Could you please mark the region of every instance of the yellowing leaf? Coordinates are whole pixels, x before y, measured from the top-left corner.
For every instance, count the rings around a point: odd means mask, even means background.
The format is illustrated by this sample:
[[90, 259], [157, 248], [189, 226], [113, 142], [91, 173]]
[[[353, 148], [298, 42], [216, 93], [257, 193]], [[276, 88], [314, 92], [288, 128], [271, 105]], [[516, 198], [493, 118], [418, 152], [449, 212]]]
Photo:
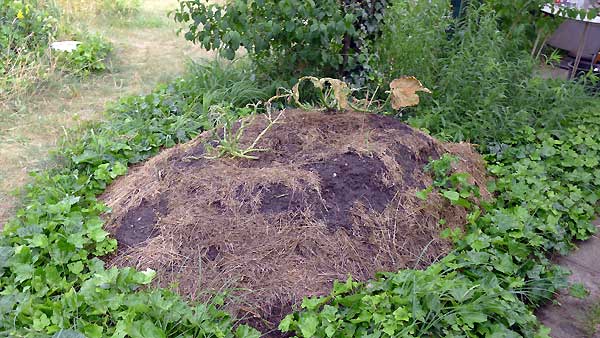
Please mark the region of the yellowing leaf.
[[337, 110], [344, 110], [349, 108], [348, 97], [352, 92], [346, 83], [338, 79], [330, 78], [319, 78], [311, 76], [307, 76], [299, 79], [292, 89], [292, 97], [298, 106], [304, 109], [314, 109], [300, 102], [300, 96], [299, 87], [301, 82], [306, 80], [311, 82], [315, 88], [319, 89], [322, 94], [326, 84], [329, 83], [334, 96]]
[[302, 81], [307, 80], [311, 81], [315, 87], [320, 89], [321, 90], [324, 88], [318, 78], [311, 76], [307, 76], [299, 79], [297, 83], [294, 85], [292, 89], [293, 97], [296, 103], [297, 104], [301, 107], [304, 107], [303, 106], [300, 102], [300, 96], [299, 87], [302, 82]]
[[422, 85], [421, 82], [414, 77], [410, 76], [411, 77], [402, 77], [398, 79], [393, 80], [390, 84], [391, 94], [391, 101], [393, 109], [397, 110], [402, 108], [411, 106], [415, 106], [419, 104], [419, 96], [415, 93], [418, 91], [422, 91], [427, 93], [431, 93], [431, 91]]
[[333, 90], [334, 96], [336, 100], [338, 105], [338, 109], [342, 110], [349, 108], [348, 101], [348, 97], [351, 92], [347, 84], [341, 80], [330, 78], [324, 78], [320, 80], [323, 85], [326, 82], [328, 82]]

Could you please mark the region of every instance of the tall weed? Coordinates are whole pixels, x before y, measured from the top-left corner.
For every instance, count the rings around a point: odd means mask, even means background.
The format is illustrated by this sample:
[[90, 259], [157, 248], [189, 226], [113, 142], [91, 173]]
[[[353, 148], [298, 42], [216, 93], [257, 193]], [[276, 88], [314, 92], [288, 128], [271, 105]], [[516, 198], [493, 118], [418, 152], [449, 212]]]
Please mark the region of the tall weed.
[[383, 62], [378, 68], [385, 77], [386, 82], [404, 75], [411, 75], [416, 77], [428, 86], [433, 86], [440, 64], [440, 59], [444, 57], [449, 46], [449, 42], [446, 33], [452, 22], [450, 15], [450, 6], [448, 0], [434, 0], [432, 1], [407, 1], [397, 2], [387, 10], [384, 21], [384, 28], [381, 38], [377, 40], [375, 47], [376, 52]]
[[[469, 141], [485, 145], [509, 142], [515, 133], [528, 125], [552, 131], [575, 123], [581, 116], [581, 109], [594, 98], [588, 95], [581, 84], [559, 80], [547, 80], [534, 76], [537, 64], [528, 51], [510, 37], [508, 33], [499, 29], [499, 17], [488, 5], [470, 5], [462, 21], [456, 21], [443, 17], [444, 2], [440, 1], [428, 7], [428, 1], [418, 1], [413, 5], [403, 3], [393, 5], [386, 20], [400, 23], [387, 25], [384, 34], [384, 44], [391, 46], [383, 59], [382, 67], [394, 75], [416, 75], [423, 80], [425, 85], [434, 91], [433, 97], [424, 99], [423, 104], [408, 113], [410, 123], [418, 127], [427, 129], [440, 136], [455, 141]], [[414, 19], [431, 16], [436, 11], [438, 20], [430, 19], [426, 20]], [[394, 37], [400, 37], [394, 46]], [[434, 20], [433, 24], [427, 20]]]
[[419, 126], [438, 132], [450, 133], [454, 140], [475, 140], [483, 136], [495, 140], [511, 134], [511, 128], [528, 122], [529, 112], [520, 107], [515, 108], [512, 104], [519, 92], [525, 88], [527, 79], [532, 75], [533, 63], [526, 54], [510, 48], [510, 43], [498, 29], [495, 14], [484, 8], [476, 11], [471, 7], [465, 20], [458, 25], [450, 44], [450, 48], [434, 67], [438, 67], [434, 84], [434, 96], [430, 106], [421, 108], [413, 122]]
[[139, 0], [104, 0], [100, 2], [100, 10], [102, 14], [114, 15], [124, 17], [136, 14], [140, 11], [142, 2]]
[[[49, 57], [48, 52], [18, 50], [15, 53], [0, 55], [0, 63], [2, 66], [0, 72], [0, 109], [6, 109], [11, 101], [24, 95], [37, 87], [41, 79], [45, 79], [54, 69], [54, 64]], [[40, 59], [47, 60], [40, 63]]]
[[210, 105], [229, 104], [239, 107], [252, 103], [258, 99], [265, 100], [276, 91], [274, 85], [263, 84], [259, 85], [255, 80], [256, 76], [251, 67], [249, 59], [239, 59], [231, 63], [224, 64], [224, 61], [215, 60], [202, 62], [188, 62], [188, 74], [185, 78], [191, 86], [184, 88], [184, 92], [196, 91], [203, 92], [203, 105], [206, 110]]

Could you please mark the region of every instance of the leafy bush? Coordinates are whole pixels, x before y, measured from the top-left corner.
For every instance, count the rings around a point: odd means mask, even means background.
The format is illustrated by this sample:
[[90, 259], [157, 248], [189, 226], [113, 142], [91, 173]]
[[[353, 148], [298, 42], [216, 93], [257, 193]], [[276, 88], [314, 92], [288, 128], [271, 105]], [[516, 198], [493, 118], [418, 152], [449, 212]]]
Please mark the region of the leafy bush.
[[59, 52], [58, 61], [63, 66], [63, 70], [80, 75], [87, 75], [104, 71], [107, 69], [107, 60], [112, 48], [111, 43], [104, 38], [98, 35], [84, 36], [82, 43], [78, 45], [76, 49], [71, 52]]
[[129, 269], [106, 269], [97, 256], [102, 256], [116, 249], [116, 242], [103, 230], [100, 216], [107, 208], [95, 198], [110, 182], [127, 171], [127, 164], [139, 162], [158, 152], [160, 148], [187, 141], [202, 131], [210, 121], [205, 106], [233, 101], [243, 106], [268, 95], [262, 89], [252, 85], [251, 74], [235, 66], [223, 70], [218, 62], [206, 65], [194, 67], [190, 75], [164, 86], [147, 96], [125, 98], [109, 110], [106, 123], [93, 127], [58, 153], [62, 167], [35, 175], [34, 182], [26, 188], [25, 208], [18, 211], [16, 217], [6, 224], [0, 238], [0, 336], [42, 336], [47, 335], [84, 337], [161, 337], [182, 336], [205, 337], [258, 337], [255, 331], [245, 326], [235, 326], [236, 322], [218, 306], [221, 302], [218, 296], [211, 304], [195, 304], [191, 307], [171, 291], [143, 289], [153, 278], [152, 271], [140, 272]]
[[185, 38], [196, 43], [209, 50], [220, 50], [225, 57], [233, 59], [238, 48], [244, 47], [259, 68], [260, 73], [274, 78], [287, 80], [305, 75], [321, 74], [321, 76], [346, 75], [353, 71], [364, 72], [369, 64], [369, 43], [379, 33], [379, 22], [383, 17], [383, 11], [388, 1], [383, 0], [357, 1], [339, 1], [335, 0], [315, 1], [288, 0], [284, 1], [247, 1], [237, 0], [229, 2], [225, 5], [211, 4], [206, 0], [180, 1], [180, 7], [175, 14], [175, 21], [189, 24]]
[[36, 79], [43, 76], [47, 71], [46, 67], [42, 66], [38, 60], [46, 53], [49, 40], [55, 35], [58, 25], [56, 8], [41, 0], [24, 0], [20, 1], [2, 0], [0, 4], [0, 102], [24, 92], [34, 84]]
[[109, 15], [124, 16], [129, 16], [138, 13], [141, 7], [141, 0], [102, 0], [99, 10], [101, 14]]

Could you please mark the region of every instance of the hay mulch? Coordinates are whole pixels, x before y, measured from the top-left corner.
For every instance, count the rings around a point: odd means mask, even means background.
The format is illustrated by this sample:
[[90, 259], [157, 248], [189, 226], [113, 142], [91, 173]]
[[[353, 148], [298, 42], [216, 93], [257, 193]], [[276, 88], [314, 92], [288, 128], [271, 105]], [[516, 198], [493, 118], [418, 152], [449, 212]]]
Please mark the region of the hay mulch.
[[[465, 223], [466, 211], [433, 194], [425, 203], [414, 196], [433, 181], [422, 169], [430, 161], [449, 151], [460, 159], [456, 169], [469, 172], [485, 194], [485, 170], [480, 156], [467, 144], [445, 144], [390, 117], [352, 112], [326, 113], [289, 110], [258, 144], [268, 152], [256, 153], [258, 160], [222, 158], [206, 159], [205, 146], [211, 135], [205, 134], [190, 142], [167, 150], [146, 162], [131, 169], [129, 174], [115, 181], [101, 198], [114, 210], [107, 216], [107, 229], [119, 241], [119, 251], [107, 259], [109, 265], [157, 270], [156, 286], [171, 287], [190, 300], [207, 300], [213, 292], [230, 291], [228, 309], [246, 322], [265, 331], [273, 330], [281, 319], [302, 301], [303, 297], [329, 294], [334, 280], [344, 280], [350, 275], [358, 281], [372, 279], [376, 272], [412, 268], [424, 268], [446, 254], [451, 248], [450, 243], [439, 238], [439, 232], [446, 226], [459, 227]], [[266, 118], [256, 117], [245, 130], [241, 144], [250, 144], [266, 125]], [[443, 218], [445, 226], [439, 224]]]

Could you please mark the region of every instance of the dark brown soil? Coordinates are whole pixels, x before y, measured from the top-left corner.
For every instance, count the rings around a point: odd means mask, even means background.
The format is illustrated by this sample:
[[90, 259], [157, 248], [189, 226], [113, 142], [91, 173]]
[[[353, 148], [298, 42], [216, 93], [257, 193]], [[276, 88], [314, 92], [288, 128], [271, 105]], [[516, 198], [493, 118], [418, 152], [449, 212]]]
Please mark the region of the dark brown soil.
[[[484, 190], [485, 174], [481, 159], [468, 144], [444, 144], [392, 118], [351, 112], [331, 114], [290, 110], [257, 145], [270, 151], [257, 153], [258, 160], [208, 159], [204, 157], [209, 134], [204, 134], [192, 142], [167, 150], [144, 164], [133, 168], [130, 174], [117, 180], [102, 197], [114, 211], [107, 217], [107, 228], [117, 239], [120, 246], [117, 254], [106, 259], [112, 265], [157, 270], [156, 284], [165, 287], [173, 285], [178, 292], [191, 299], [206, 299], [214, 292], [229, 291], [232, 296], [226, 306], [236, 315], [266, 332], [274, 329], [282, 318], [305, 297], [328, 294], [335, 279], [346, 279], [349, 274], [358, 280], [371, 279], [376, 272], [425, 267], [447, 253], [451, 246], [439, 237], [441, 218], [451, 227], [461, 226], [465, 221], [466, 211], [434, 195], [426, 202], [417, 199], [414, 194], [432, 182], [422, 169], [429, 160], [449, 151], [460, 157], [456, 170], [471, 172], [475, 183]], [[241, 144], [250, 144], [266, 125], [265, 117], [257, 117], [247, 126]]]
[[142, 201], [142, 204], [128, 211], [122, 219], [121, 224], [116, 230], [115, 236], [118, 240], [120, 245], [131, 246], [135, 246], [143, 242], [156, 235], [154, 228], [157, 218], [157, 216], [153, 208]]
[[382, 212], [394, 196], [395, 189], [385, 186], [381, 179], [386, 171], [384, 164], [376, 157], [363, 157], [351, 149], [343, 154], [304, 166], [303, 169], [316, 173], [320, 178], [321, 196], [324, 202], [316, 211], [316, 217], [321, 220], [333, 230], [340, 227], [350, 228], [352, 224], [350, 211], [355, 204], [359, 202], [368, 203], [369, 208], [378, 212]]

